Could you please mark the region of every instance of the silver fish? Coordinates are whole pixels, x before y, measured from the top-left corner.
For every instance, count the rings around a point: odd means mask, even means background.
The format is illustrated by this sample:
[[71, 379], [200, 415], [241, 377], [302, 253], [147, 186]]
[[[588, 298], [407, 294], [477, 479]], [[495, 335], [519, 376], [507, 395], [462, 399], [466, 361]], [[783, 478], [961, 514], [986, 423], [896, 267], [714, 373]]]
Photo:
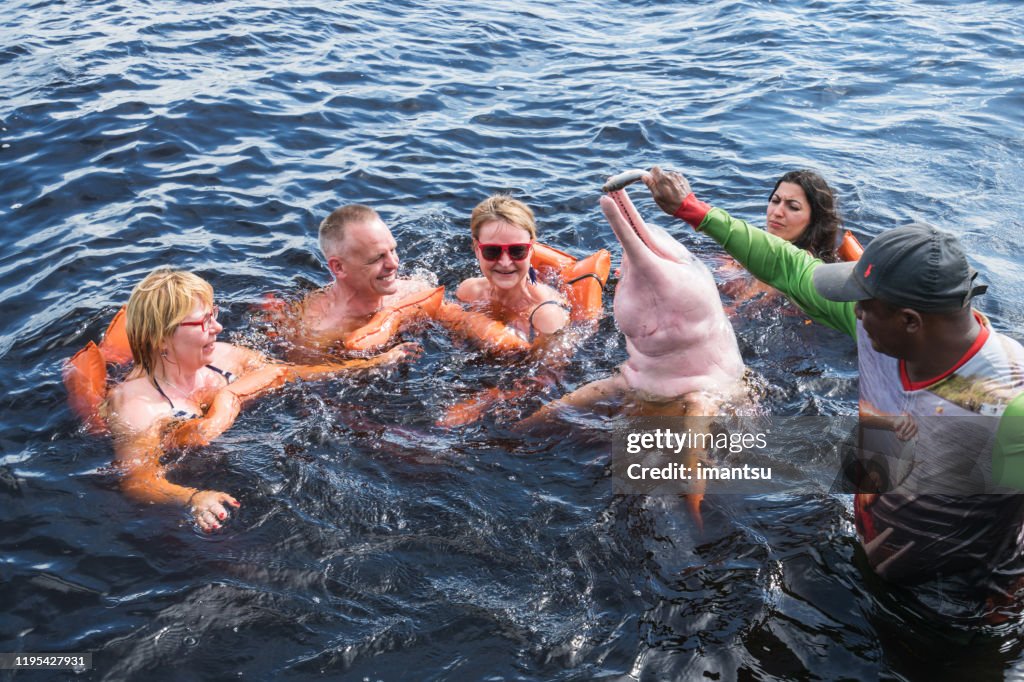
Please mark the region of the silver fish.
[[647, 171], [642, 169], [631, 169], [610, 177], [602, 187], [603, 192], [608, 193], [622, 189], [631, 184], [640, 180]]

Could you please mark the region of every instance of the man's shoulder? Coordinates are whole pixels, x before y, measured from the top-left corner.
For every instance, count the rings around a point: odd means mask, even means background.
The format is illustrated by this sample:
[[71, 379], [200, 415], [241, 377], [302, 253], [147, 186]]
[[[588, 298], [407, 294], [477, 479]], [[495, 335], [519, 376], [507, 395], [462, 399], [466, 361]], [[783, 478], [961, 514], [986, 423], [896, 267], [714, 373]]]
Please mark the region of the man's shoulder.
[[995, 380], [1004, 386], [1004, 392], [1012, 395], [1011, 401], [1015, 403], [1019, 408], [1024, 406], [1024, 353], [1024, 346], [1018, 341], [992, 328], [989, 340], [985, 345], [985, 349], [990, 357], [988, 364], [992, 365]]
[[992, 340], [999, 344], [1008, 357], [1020, 361], [1024, 361], [1024, 346], [1017, 340], [1009, 336], [990, 327]]
[[327, 291], [331, 284], [308, 292], [301, 300], [301, 304], [303, 311], [312, 307], [327, 307], [330, 303], [327, 295]]
[[1020, 342], [993, 328], [988, 319], [983, 317], [983, 324], [989, 328], [989, 336], [977, 356], [979, 362], [975, 363], [997, 374], [1007, 374], [1015, 376], [1024, 375], [1024, 347]]
[[[420, 278], [397, 279], [397, 289], [396, 293], [388, 297], [390, 299], [394, 298], [395, 301], [410, 295], [429, 289], [436, 288], [432, 284], [425, 279]], [[389, 299], [388, 303], [394, 302]]]
[[329, 321], [342, 312], [337, 310], [331, 297], [327, 295], [327, 286], [308, 293], [298, 306], [298, 316], [301, 327], [308, 330], [315, 330], [330, 326]]

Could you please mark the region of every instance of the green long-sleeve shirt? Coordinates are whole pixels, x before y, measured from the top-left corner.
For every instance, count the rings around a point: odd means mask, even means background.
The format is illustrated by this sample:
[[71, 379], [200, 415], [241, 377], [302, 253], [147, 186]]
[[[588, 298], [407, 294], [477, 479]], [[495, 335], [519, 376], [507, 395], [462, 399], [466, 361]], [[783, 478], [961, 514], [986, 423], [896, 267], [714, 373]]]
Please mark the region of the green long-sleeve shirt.
[[812, 319], [854, 337], [856, 328], [856, 320], [853, 303], [828, 301], [819, 295], [812, 284], [812, 272], [822, 262], [785, 240], [753, 227], [744, 221], [732, 217], [722, 209], [712, 208], [705, 216], [697, 229], [709, 235], [725, 248], [734, 258], [757, 278], [784, 293]]
[[[731, 216], [723, 209], [709, 208], [696, 228], [711, 237], [752, 274], [757, 278], [784, 293], [812, 319], [845, 333], [858, 340], [863, 376], [866, 364], [875, 369], [878, 363], [865, 362], [864, 355], [877, 355], [858, 328], [853, 302], [830, 302], [818, 293], [812, 284], [812, 273], [822, 262], [790, 243]], [[991, 371], [997, 366], [1003, 398], [996, 407], [1002, 413], [992, 453], [992, 470], [994, 481], [1002, 485], [1024, 490], [1024, 390], [1019, 373], [1024, 370], [1019, 364], [1019, 344], [993, 331], [993, 344], [1007, 348], [1005, 357], [995, 362]], [[941, 383], [952, 383], [948, 378], [923, 390], [943, 394]], [[871, 396], [865, 396], [862, 388], [862, 399], [872, 400]], [[895, 360], [891, 369], [895, 371]], [[964, 367], [957, 373], [962, 375]]]

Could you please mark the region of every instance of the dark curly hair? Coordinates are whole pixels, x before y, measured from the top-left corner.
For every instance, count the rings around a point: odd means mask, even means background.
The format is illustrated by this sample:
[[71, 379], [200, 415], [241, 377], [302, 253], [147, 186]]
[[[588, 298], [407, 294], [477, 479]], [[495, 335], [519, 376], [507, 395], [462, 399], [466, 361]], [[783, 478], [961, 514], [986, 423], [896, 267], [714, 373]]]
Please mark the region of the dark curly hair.
[[822, 176], [814, 171], [804, 169], [787, 172], [776, 183], [769, 197], [769, 202], [781, 183], [786, 182], [797, 184], [802, 188], [808, 200], [811, 210], [810, 222], [798, 239], [793, 242], [795, 246], [809, 251], [813, 255], [826, 262], [835, 262], [839, 259], [836, 252], [838, 235], [841, 225], [841, 221], [834, 192]]

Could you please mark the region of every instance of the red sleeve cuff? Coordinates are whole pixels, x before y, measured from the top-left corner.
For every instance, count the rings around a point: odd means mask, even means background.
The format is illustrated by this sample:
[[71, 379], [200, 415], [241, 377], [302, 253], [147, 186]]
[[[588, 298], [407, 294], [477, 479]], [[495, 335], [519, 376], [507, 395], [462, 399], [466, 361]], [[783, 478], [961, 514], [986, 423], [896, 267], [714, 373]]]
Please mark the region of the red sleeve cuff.
[[673, 215], [689, 223], [694, 229], [698, 228], [711, 208], [710, 206], [701, 201], [691, 191], [685, 198], [680, 206]]

